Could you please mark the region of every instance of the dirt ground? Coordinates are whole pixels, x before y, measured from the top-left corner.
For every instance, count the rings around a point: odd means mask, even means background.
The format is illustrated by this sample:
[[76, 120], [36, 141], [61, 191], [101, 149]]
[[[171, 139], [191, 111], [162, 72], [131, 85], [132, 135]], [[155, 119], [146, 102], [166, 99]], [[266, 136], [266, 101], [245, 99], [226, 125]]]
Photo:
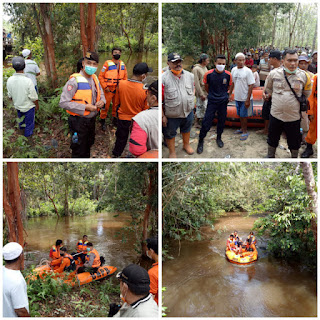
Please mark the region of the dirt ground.
[[[258, 158], [265, 158], [267, 154], [267, 136], [255, 133], [260, 129], [256, 128], [248, 128], [249, 135], [248, 139], [244, 141], [240, 141], [240, 135], [234, 134], [234, 133], [237, 128], [233, 127], [226, 127], [222, 135], [222, 140], [224, 143], [224, 148], [219, 148], [216, 143], [216, 127], [214, 125], [208, 133], [204, 141], [204, 150], [202, 154], [197, 154], [196, 151], [198, 142], [198, 138], [200, 129], [193, 127], [191, 132], [190, 143], [195, 152], [193, 155], [189, 155], [184, 151], [182, 149], [182, 138], [181, 134], [177, 134], [176, 139], [176, 148], [177, 158], [187, 159], [196, 158], [239, 158], [243, 159]], [[291, 155], [284, 137], [282, 137], [276, 152], [276, 158], [291, 158]], [[167, 147], [163, 146], [162, 151], [162, 158], [168, 158], [169, 152]], [[317, 159], [317, 146], [313, 145], [314, 154], [312, 158]], [[305, 146], [301, 145], [299, 155], [305, 150]]]

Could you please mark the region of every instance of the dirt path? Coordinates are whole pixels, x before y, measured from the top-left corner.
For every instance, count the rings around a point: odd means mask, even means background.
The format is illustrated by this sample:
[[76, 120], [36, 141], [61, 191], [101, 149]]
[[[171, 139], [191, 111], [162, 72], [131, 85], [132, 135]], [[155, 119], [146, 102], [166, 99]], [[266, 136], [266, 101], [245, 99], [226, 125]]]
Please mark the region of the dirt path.
[[[176, 148], [177, 158], [189, 159], [194, 158], [241, 158], [245, 159], [252, 158], [265, 158], [267, 153], [267, 135], [256, 134], [257, 128], [248, 128], [249, 136], [246, 141], [240, 141], [240, 136], [233, 133], [237, 129], [235, 128], [226, 127], [222, 135], [222, 139], [224, 143], [224, 148], [219, 148], [216, 143], [216, 127], [211, 128], [204, 141], [204, 152], [200, 155], [196, 153], [199, 132], [200, 130], [193, 127], [191, 133], [190, 143], [195, 152], [193, 155], [187, 155], [182, 149], [182, 138], [180, 134], [177, 135], [176, 140]], [[292, 158], [285, 139], [282, 136], [276, 152], [276, 158]], [[162, 151], [162, 158], [168, 158], [169, 153], [167, 148], [163, 146]], [[313, 146], [314, 154], [312, 158], [317, 159], [317, 146]], [[301, 146], [299, 154], [301, 155], [305, 148], [305, 146]]]

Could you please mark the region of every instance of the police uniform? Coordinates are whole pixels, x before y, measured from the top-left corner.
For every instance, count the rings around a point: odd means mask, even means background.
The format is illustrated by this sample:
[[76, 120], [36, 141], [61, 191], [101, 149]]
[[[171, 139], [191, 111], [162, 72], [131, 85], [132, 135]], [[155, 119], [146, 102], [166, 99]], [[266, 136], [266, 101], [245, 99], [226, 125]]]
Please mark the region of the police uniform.
[[[268, 77], [267, 77], [265, 86], [266, 92], [272, 95], [272, 102], [271, 107], [268, 140], [268, 145], [274, 148], [277, 148], [282, 131], [286, 132], [288, 146], [290, 150], [299, 150], [301, 142], [300, 125], [301, 117], [300, 108], [300, 104], [292, 92], [285, 79], [284, 74], [284, 69], [282, 66], [271, 71]], [[311, 81], [309, 75], [301, 69], [297, 69], [296, 74], [287, 75], [287, 78], [291, 86], [299, 97], [303, 94], [307, 97], [310, 95], [312, 87]]]
[[[98, 79], [95, 74], [89, 77], [86, 76], [82, 70], [80, 73], [73, 74], [64, 87], [61, 96], [59, 106], [64, 109], [70, 114], [68, 120], [71, 136], [71, 140], [72, 158], [90, 158], [90, 147], [94, 144], [95, 136], [95, 121], [98, 111], [93, 111], [91, 112], [84, 109], [87, 103], [94, 105], [101, 99], [105, 104], [106, 100], [104, 94]], [[78, 139], [77, 143], [72, 142], [72, 138], [75, 132], [77, 132]]]

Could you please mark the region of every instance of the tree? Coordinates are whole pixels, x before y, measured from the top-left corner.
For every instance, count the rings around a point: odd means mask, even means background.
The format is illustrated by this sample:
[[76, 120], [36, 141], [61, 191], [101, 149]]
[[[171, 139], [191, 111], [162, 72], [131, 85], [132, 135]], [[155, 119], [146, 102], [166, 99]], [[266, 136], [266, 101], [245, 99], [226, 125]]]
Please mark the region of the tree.
[[[80, 3], [80, 28], [81, 40], [82, 44], [83, 56], [85, 56], [86, 52], [91, 51], [96, 51], [96, 36], [95, 38], [96, 30], [96, 18], [97, 4], [95, 3], [88, 3], [87, 6], [83, 3]], [[85, 9], [87, 9], [87, 12], [85, 12]]]

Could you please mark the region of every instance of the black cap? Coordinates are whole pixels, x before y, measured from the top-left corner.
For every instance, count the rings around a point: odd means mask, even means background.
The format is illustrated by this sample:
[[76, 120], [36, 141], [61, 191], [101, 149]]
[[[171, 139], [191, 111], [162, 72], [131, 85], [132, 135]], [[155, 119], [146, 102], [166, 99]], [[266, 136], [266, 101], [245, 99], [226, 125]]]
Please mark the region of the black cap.
[[278, 50], [274, 50], [270, 52], [269, 58], [276, 58], [277, 60], [281, 60], [281, 52]]
[[156, 80], [149, 84], [145, 84], [142, 89], [149, 90], [153, 93], [152, 94], [158, 97], [158, 80]]
[[144, 294], [148, 293], [150, 290], [150, 279], [147, 271], [143, 268], [135, 264], [131, 264], [126, 267], [125, 267], [122, 272], [117, 273], [117, 278], [121, 280], [127, 284], [130, 290], [131, 291], [137, 295]]
[[25, 69], [25, 60], [21, 57], [17, 56], [19, 57], [14, 57], [12, 60], [12, 66], [16, 71], [20, 71]]
[[139, 63], [135, 65], [133, 69], [133, 73], [134, 75], [138, 75], [147, 74], [149, 72], [153, 72], [153, 69], [148, 67], [147, 63], [141, 62], [143, 63]]
[[60, 251], [62, 251], [66, 252], [67, 250], [67, 248], [66, 247], [62, 247], [61, 249], [60, 247]]
[[168, 61], [172, 62], [179, 61], [177, 60], [183, 61], [183, 60], [179, 54], [177, 53], [170, 53], [168, 56]]
[[96, 62], [99, 63], [99, 55], [95, 52], [87, 52], [84, 58], [88, 60], [91, 60]]

